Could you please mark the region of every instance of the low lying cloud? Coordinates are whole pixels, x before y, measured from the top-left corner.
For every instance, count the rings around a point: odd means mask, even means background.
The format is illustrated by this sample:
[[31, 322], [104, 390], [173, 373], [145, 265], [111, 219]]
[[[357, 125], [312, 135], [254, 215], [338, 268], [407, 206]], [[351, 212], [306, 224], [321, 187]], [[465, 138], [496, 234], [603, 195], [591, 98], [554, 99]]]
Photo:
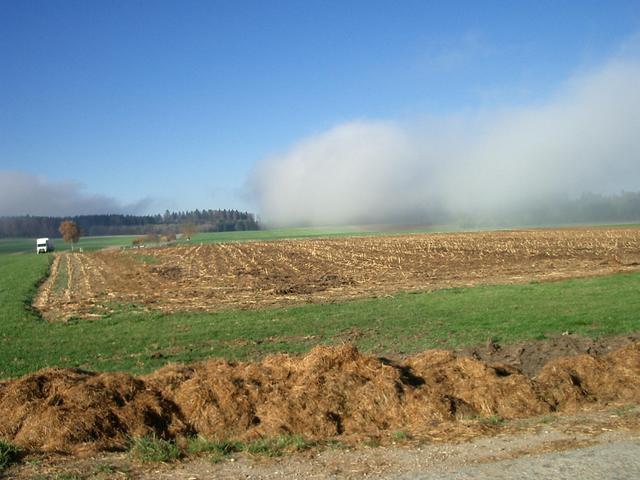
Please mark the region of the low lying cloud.
[[0, 216], [32, 215], [37, 216], [68, 216], [89, 214], [136, 213], [145, 211], [151, 202], [148, 198], [132, 204], [123, 204], [107, 196], [85, 193], [82, 185], [72, 181], [52, 181], [41, 177], [18, 171], [0, 171]]
[[508, 209], [533, 207], [539, 201], [557, 196], [576, 196], [584, 192], [617, 193], [623, 190], [640, 191], [640, 61], [617, 58], [597, 70], [571, 78], [547, 102], [526, 107], [445, 117], [427, 118], [412, 122], [356, 121], [340, 125], [296, 144], [286, 153], [269, 158], [257, 165], [250, 179], [250, 186], [264, 221], [274, 225], [320, 225], [395, 221], [424, 222], [444, 211], [459, 215], [479, 216]]

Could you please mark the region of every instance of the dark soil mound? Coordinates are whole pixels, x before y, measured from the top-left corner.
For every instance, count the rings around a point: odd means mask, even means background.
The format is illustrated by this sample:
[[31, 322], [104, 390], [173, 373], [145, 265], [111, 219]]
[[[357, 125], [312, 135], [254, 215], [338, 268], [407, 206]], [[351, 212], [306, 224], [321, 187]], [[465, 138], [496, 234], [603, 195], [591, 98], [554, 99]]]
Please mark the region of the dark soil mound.
[[462, 355], [472, 357], [490, 363], [504, 363], [519, 369], [528, 376], [535, 376], [549, 361], [563, 357], [585, 354], [597, 356], [601, 356], [640, 340], [640, 334], [612, 337], [591, 338], [572, 334], [565, 334], [542, 340], [520, 342], [505, 346], [500, 345], [489, 340], [486, 345], [464, 349], [456, 352]]

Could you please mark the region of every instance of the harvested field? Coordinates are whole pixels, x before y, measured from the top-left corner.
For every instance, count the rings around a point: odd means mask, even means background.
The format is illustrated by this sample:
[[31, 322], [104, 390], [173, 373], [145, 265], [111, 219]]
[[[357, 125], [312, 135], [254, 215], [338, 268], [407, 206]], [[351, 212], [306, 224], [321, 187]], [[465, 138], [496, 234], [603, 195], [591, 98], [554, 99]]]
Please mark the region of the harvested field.
[[441, 350], [427, 351], [399, 363], [361, 354], [349, 343], [339, 347], [318, 347], [303, 357], [276, 355], [254, 363], [232, 363], [218, 359], [187, 365], [169, 365], [150, 375], [137, 377], [122, 373], [93, 373], [70, 369], [47, 369], [13, 380], [0, 383], [0, 437], [33, 451], [58, 452], [92, 451], [124, 448], [129, 437], [151, 433], [167, 439], [197, 434], [216, 439], [236, 438], [245, 440], [282, 434], [301, 434], [311, 439], [358, 439], [400, 430], [416, 435], [470, 434], [486, 426], [478, 418], [514, 419], [556, 412], [571, 412], [612, 402], [640, 402], [640, 343], [636, 342], [603, 357], [584, 355], [556, 359], [545, 365], [537, 376], [531, 378], [504, 364], [489, 364]]
[[391, 294], [399, 291], [426, 290], [457, 286], [555, 280], [640, 270], [640, 229], [616, 228], [575, 228], [569, 229], [409, 235], [197, 245], [140, 250], [116, 250], [91, 253], [67, 253], [56, 256], [49, 279], [42, 286], [34, 305], [50, 321], [74, 317], [98, 317], [124, 305], [164, 312], [189, 311], [212, 311], [230, 308], [253, 308], [309, 302], [329, 302], [361, 297]]

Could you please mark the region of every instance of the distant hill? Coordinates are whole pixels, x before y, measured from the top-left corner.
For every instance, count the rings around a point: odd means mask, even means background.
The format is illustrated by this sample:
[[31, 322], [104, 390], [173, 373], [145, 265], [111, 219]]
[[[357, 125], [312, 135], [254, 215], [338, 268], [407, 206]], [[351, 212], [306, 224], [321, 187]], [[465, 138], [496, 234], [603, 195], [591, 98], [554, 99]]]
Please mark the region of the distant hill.
[[255, 217], [252, 213], [233, 210], [197, 210], [192, 211], [172, 212], [167, 210], [164, 214], [139, 216], [118, 214], [86, 215], [62, 217], [32, 216], [28, 215], [22, 216], [0, 217], [0, 237], [61, 237], [58, 228], [63, 220], [72, 220], [80, 227], [83, 236], [120, 235], [137, 235], [151, 233], [156, 233], [160, 234], [170, 232], [178, 233], [182, 225], [189, 223], [194, 224], [198, 231], [207, 232], [257, 230], [261, 229]]

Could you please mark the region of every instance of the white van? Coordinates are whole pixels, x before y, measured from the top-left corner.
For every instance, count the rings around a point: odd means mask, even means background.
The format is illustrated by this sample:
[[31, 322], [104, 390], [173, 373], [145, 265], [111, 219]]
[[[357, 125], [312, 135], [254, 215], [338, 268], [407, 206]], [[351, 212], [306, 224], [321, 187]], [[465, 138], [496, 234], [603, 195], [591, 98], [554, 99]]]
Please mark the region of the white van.
[[36, 242], [36, 252], [37, 254], [50, 252], [54, 250], [54, 244], [52, 240], [48, 238], [38, 238]]

